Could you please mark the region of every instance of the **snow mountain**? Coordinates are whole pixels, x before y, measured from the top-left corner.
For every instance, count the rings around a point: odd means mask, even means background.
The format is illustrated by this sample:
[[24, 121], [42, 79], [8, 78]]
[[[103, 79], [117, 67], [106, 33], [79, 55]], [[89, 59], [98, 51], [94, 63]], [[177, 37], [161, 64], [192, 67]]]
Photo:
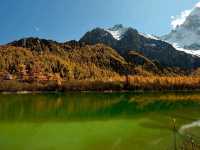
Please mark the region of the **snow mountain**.
[[200, 56], [200, 5], [198, 4], [192, 9], [182, 24], [178, 25], [168, 34], [160, 38], [172, 44], [177, 50], [184, 51], [191, 54], [195, 55]]
[[[160, 64], [161, 66], [166, 67], [175, 67], [188, 68], [192, 68], [196, 67], [200, 65], [200, 59], [199, 57], [176, 50], [172, 45], [154, 36], [147, 34], [142, 33], [137, 31], [136, 29], [129, 27], [124, 27], [124, 26], [120, 24], [114, 26], [110, 28], [99, 28], [99, 27], [87, 32], [80, 40], [80, 42], [93, 45], [93, 44], [102, 43], [111, 47], [116, 50], [117, 50], [118, 53], [129, 61], [130, 57], [129, 52], [132, 51], [136, 51], [142, 54], [146, 57]], [[130, 58], [133, 59], [135, 58]]]

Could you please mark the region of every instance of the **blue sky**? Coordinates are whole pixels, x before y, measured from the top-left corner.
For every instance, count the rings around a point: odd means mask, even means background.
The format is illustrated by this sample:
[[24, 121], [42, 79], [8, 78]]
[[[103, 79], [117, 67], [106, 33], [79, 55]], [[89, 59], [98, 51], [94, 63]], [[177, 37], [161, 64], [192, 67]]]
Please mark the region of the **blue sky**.
[[176, 16], [186, 9], [191, 9], [199, 0], [125, 0], [0, 0], [0, 44], [2, 44], [18, 39], [31, 36], [56, 40], [61, 42], [73, 39], [77, 40], [87, 31], [95, 27], [109, 27], [118, 24], [122, 24], [125, 26], [130, 26], [135, 28], [142, 32], [157, 35], [162, 35], [168, 33], [172, 28], [170, 24], [172, 19], [171, 16]]

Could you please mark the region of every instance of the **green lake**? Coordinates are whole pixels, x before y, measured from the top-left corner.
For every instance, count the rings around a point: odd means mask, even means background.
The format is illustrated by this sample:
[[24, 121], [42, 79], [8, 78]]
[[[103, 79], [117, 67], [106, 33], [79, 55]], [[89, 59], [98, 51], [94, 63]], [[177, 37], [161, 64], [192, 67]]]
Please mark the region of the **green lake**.
[[[158, 92], [134, 93], [130, 92], [126, 93], [102, 93], [90, 92], [80, 93], [55, 93], [33, 94], [0, 94], [0, 150], [165, 150], [169, 149], [173, 150], [174, 139], [173, 132], [173, 120], [176, 119], [176, 127], [178, 130], [185, 125], [191, 128], [191, 132], [198, 133], [200, 129], [197, 122], [195, 128], [190, 127], [191, 124], [200, 120], [200, 93], [196, 92], [179, 92], [175, 93], [169, 92]], [[177, 138], [177, 145], [182, 141]]]

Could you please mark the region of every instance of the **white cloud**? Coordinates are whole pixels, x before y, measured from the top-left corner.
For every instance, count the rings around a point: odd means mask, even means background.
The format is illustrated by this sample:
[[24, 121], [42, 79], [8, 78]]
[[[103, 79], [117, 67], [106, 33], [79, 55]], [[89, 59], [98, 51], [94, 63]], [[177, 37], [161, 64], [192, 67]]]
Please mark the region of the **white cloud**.
[[199, 2], [194, 6], [196, 7], [200, 7], [200, 2]]
[[172, 22], [171, 20], [171, 25], [174, 30], [177, 26], [179, 26], [184, 23], [186, 19], [189, 15], [191, 13], [192, 9], [190, 10], [186, 10], [180, 13], [182, 14], [175, 16], [171, 16]]
[[177, 26], [179, 26], [184, 23], [186, 19], [191, 13], [194, 9], [198, 7], [199, 9], [200, 7], [200, 2], [196, 3], [198, 4], [194, 4], [196, 5], [191, 9], [186, 10], [181, 12], [180, 15], [175, 16], [171, 16], [172, 22], [171, 20], [171, 25], [174, 30]]

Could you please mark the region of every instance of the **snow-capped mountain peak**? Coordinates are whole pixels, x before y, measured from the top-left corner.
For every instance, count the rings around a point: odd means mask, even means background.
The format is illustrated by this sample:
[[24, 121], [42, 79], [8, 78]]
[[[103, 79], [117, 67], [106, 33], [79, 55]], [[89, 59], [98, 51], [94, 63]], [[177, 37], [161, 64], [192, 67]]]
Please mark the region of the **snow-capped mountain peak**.
[[110, 28], [104, 29], [111, 34], [115, 39], [120, 40], [126, 32], [127, 32], [128, 28], [123, 26], [122, 24], [118, 24]]
[[[125, 27], [121, 24], [116, 24], [118, 25], [114, 25], [113, 27], [105, 29], [105, 31], [109, 32], [116, 40], [120, 40], [122, 39], [124, 34], [128, 31], [129, 28], [130, 30], [130, 27]], [[141, 31], [139, 34], [144, 37], [150, 39], [159, 40], [157, 37], [150, 34], [141, 33]]]

